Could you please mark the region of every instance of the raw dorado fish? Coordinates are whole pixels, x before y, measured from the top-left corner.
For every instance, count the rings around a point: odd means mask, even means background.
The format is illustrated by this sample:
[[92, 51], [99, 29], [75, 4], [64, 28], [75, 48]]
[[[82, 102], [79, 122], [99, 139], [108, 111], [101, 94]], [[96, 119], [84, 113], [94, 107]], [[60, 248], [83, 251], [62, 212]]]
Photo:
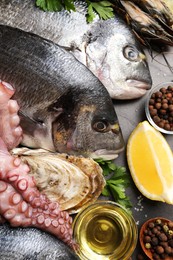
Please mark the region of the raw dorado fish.
[[94, 158], [99, 157], [111, 159], [116, 158], [117, 154], [124, 149], [124, 144], [122, 135], [112, 101], [106, 89], [98, 79], [82, 64], [72, 55], [61, 47], [36, 35], [25, 32], [21, 30], [2, 25], [0, 25], [0, 79], [12, 85], [15, 89], [15, 93], [13, 97], [18, 102], [20, 109], [19, 113], [21, 117], [21, 126], [24, 132], [22, 144], [34, 148], [43, 148], [52, 151], [76, 155], [90, 156]]
[[117, 14], [114, 18], [107, 20], [101, 20], [97, 17], [93, 23], [86, 23], [86, 4], [79, 1], [76, 4], [76, 12], [69, 12], [65, 11], [57, 12], [44, 12], [34, 6], [34, 1], [30, 0], [0, 0], [0, 7], [1, 12], [0, 17], [0, 23], [19, 28], [24, 30], [33, 32], [43, 37], [51, 40], [60, 45], [64, 46], [74, 54], [76, 58], [86, 65], [102, 82], [105, 86], [113, 99], [129, 99], [138, 98], [144, 95], [148, 89], [150, 89], [152, 82], [145, 55], [134, 35], [125, 22], [119, 18]]
[[31, 260], [43, 260], [47, 259], [56, 260], [60, 259], [63, 260], [75, 260], [79, 259], [77, 255], [74, 254], [70, 248], [61, 241], [49, 234], [38, 229], [30, 228], [11, 228], [9, 225], [5, 224], [0, 227], [0, 260], [25, 260], [23, 259]]

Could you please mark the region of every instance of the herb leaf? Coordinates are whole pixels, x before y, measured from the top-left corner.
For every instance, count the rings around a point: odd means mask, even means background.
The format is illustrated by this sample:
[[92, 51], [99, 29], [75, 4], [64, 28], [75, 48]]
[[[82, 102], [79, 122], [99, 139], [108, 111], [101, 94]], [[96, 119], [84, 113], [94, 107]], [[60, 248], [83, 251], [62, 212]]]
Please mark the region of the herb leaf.
[[103, 170], [103, 174], [106, 178], [106, 184], [102, 192], [102, 195], [105, 196], [112, 196], [116, 202], [120, 204], [126, 208], [129, 212], [131, 212], [130, 208], [131, 210], [132, 205], [128, 196], [126, 196], [125, 189], [126, 188], [130, 185], [130, 180], [129, 176], [126, 171], [126, 168], [124, 167], [118, 166], [112, 161], [105, 161], [101, 159], [98, 159], [97, 162]]
[[63, 7], [62, 2], [63, 1], [55, 0], [36, 0], [36, 6], [41, 8], [42, 10], [47, 11], [58, 11], [62, 10]]
[[109, 18], [112, 18], [114, 16], [112, 5], [109, 1], [104, 1], [94, 2], [87, 0], [86, 1], [88, 5], [88, 9], [87, 20], [88, 22], [92, 22], [93, 21], [95, 17], [95, 13], [97, 13], [98, 14], [100, 18], [105, 20]]
[[36, 6], [40, 8], [45, 11], [61, 11], [63, 7], [64, 8], [69, 11], [71, 10], [75, 11], [74, 0], [63, 0], [65, 1], [61, 0], [36, 0]]

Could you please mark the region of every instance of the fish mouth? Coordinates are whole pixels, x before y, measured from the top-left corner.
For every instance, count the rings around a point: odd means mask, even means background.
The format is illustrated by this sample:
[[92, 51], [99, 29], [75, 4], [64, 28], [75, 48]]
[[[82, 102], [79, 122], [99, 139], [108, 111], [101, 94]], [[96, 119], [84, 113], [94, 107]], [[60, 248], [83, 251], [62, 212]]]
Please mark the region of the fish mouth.
[[[152, 84], [151, 80], [145, 81], [140, 80], [136, 79], [127, 79], [126, 82], [126, 96], [125, 98], [128, 99], [135, 98], [133, 97], [138, 98], [144, 96], [149, 89], [151, 89], [152, 85]], [[122, 97], [124, 98], [124, 96]], [[121, 97], [120, 98], [121, 100]]]
[[117, 158], [119, 153], [123, 151], [124, 149], [124, 147], [123, 147], [118, 150], [109, 150], [103, 149], [97, 150], [93, 152], [89, 155], [92, 159], [100, 159], [100, 158], [104, 160], [113, 160]]
[[132, 88], [132, 87], [136, 88], [140, 90], [146, 90], [146, 91], [150, 89], [151, 89], [152, 83], [150, 82], [144, 81], [133, 79], [127, 79], [126, 82], [128, 86], [128, 87]]

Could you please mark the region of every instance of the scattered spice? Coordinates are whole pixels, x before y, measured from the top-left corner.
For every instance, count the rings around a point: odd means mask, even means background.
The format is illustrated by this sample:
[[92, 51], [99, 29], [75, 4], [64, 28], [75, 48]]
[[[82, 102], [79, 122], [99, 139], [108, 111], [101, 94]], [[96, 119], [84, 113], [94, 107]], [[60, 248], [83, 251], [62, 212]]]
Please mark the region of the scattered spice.
[[168, 131], [173, 131], [173, 86], [169, 86], [166, 88], [164, 87], [160, 89], [160, 90], [152, 94], [149, 101], [149, 110], [151, 117], [155, 123], [157, 125], [161, 128], [162, 128]]
[[145, 248], [151, 252], [154, 260], [159, 260], [164, 259], [168, 257], [172, 257], [171, 259], [173, 259], [173, 223], [172, 221], [167, 221], [167, 222], [158, 218], [153, 221], [149, 222], [143, 232], [143, 241]]

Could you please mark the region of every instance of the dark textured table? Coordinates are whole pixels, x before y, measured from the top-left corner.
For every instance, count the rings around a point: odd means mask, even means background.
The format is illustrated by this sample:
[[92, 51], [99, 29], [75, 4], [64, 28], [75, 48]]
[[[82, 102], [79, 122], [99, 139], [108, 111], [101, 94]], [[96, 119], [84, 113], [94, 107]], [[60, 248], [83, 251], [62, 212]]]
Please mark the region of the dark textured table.
[[[161, 216], [166, 218], [173, 219], [173, 205], [169, 205], [165, 203], [150, 200], [144, 197], [138, 190], [134, 184], [132, 179], [130, 188], [127, 189], [127, 194], [130, 198], [133, 205], [133, 215], [137, 223], [139, 231], [142, 224], [149, 218]], [[142, 98], [137, 100], [129, 101], [114, 101], [115, 107], [123, 133], [124, 139], [126, 143], [130, 134], [140, 121], [146, 120], [145, 112], [144, 107], [146, 96]], [[149, 54], [147, 53], [149, 64], [150, 69], [153, 81], [153, 86], [166, 81], [173, 81], [173, 74], [167, 66], [164, 59], [162, 55], [157, 55], [153, 60]], [[124, 166], [128, 169], [126, 158], [126, 150], [119, 155], [119, 156], [115, 161], [117, 165]], [[166, 57], [172, 67], [173, 67], [173, 48], [170, 48], [168, 54], [166, 54]], [[172, 149], [173, 151], [173, 135], [164, 135]], [[137, 254], [142, 251], [138, 242], [137, 247], [132, 257], [133, 260], [137, 260]], [[155, 53], [152, 54], [155, 55]]]

